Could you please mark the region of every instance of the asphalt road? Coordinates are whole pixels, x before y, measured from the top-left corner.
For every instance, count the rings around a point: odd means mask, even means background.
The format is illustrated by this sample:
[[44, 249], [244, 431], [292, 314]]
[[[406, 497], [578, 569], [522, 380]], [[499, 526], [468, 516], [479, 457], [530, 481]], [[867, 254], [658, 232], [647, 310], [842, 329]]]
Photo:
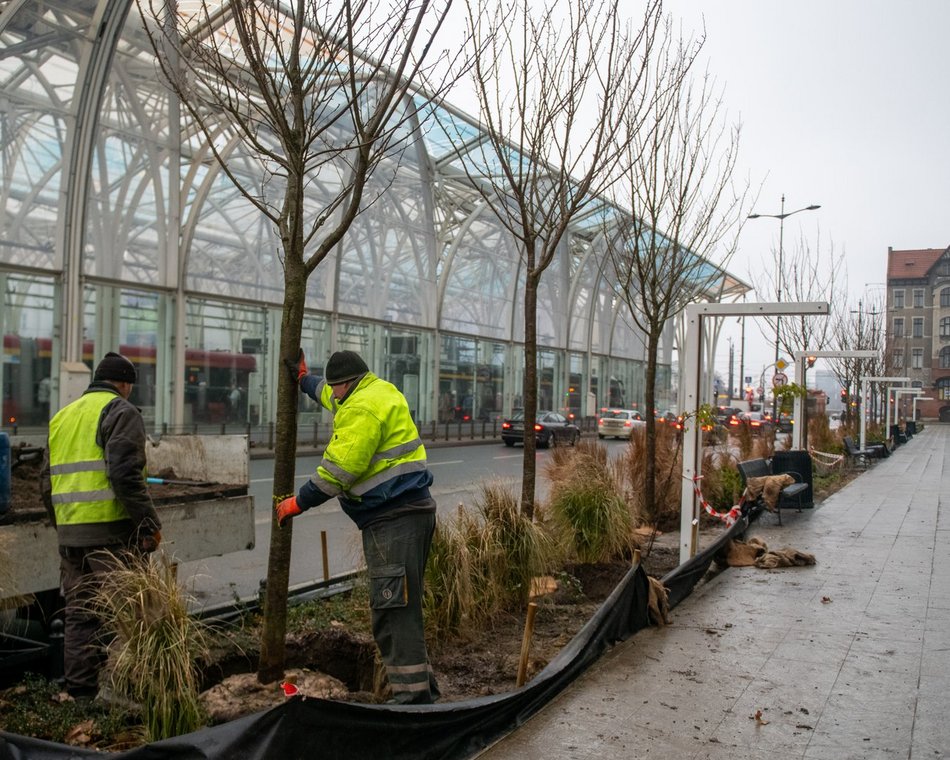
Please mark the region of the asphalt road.
[[[271, 524], [272, 459], [253, 459], [250, 464], [250, 493], [254, 496], [256, 544], [254, 549], [183, 564], [179, 567], [179, 577], [195, 600], [192, 608], [216, 607], [258, 594], [261, 580], [266, 576]], [[509, 485], [520, 496], [523, 451], [521, 447], [508, 448], [500, 443], [483, 443], [427, 449], [429, 464], [435, 479], [432, 491], [441, 515], [454, 512], [460, 504], [471, 508], [475, 503], [482, 483], [491, 481]], [[362, 565], [362, 553], [358, 531], [334, 499], [294, 519], [292, 555], [290, 577], [291, 587], [310, 584], [324, 579], [322, 543], [322, 533], [326, 532], [327, 552], [330, 577], [342, 575]], [[316, 456], [300, 456], [297, 461], [295, 482], [297, 487], [312, 475], [320, 458]], [[550, 451], [541, 450], [536, 453], [538, 464], [537, 495], [542, 499], [547, 491], [543, 467], [550, 457]], [[619, 451], [625, 442], [606, 441], [610, 447]]]

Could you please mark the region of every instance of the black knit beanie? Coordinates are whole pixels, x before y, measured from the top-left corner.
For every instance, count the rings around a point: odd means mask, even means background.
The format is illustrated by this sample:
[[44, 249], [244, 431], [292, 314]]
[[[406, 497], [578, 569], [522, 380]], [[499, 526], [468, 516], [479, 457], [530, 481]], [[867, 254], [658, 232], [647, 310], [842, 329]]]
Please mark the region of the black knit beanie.
[[325, 379], [328, 384], [333, 385], [350, 381], [369, 371], [368, 367], [358, 353], [350, 350], [334, 352], [327, 362], [325, 369]]
[[129, 359], [117, 353], [108, 352], [99, 363], [95, 370], [94, 381], [110, 381], [125, 382], [133, 384], [137, 382], [137, 372], [135, 367]]

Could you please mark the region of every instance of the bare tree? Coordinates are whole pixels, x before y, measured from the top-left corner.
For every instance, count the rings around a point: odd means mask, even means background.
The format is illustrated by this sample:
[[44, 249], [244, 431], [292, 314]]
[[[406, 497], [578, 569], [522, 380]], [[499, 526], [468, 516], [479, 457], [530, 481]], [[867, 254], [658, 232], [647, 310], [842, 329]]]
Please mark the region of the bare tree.
[[[386, 158], [398, 153], [412, 122], [407, 102], [411, 86], [419, 86], [433, 66], [429, 49], [453, 1], [393, 4], [387, 15], [363, 0], [202, 0], [192, 14], [177, 13], [176, 4], [162, 0], [136, 0], [165, 79], [188, 114], [187, 124], [203, 135], [220, 167], [244, 196], [279, 232], [284, 276], [284, 293], [279, 356], [296, 361], [302, 333], [307, 279], [344, 236], [354, 219], [384, 192], [389, 182], [369, 183]], [[258, 677], [267, 684], [283, 675], [292, 527], [279, 528], [274, 517], [271, 528], [264, 623]], [[294, 492], [298, 389], [287, 372], [279, 374], [273, 490], [275, 500]], [[238, 144], [261, 168], [257, 177], [240, 176], [230, 168], [229, 154]], [[398, 159], [384, 165], [391, 181]]]
[[885, 363], [885, 333], [883, 316], [886, 312], [885, 305], [880, 295], [869, 299], [860, 299], [855, 309], [853, 303], [842, 300], [829, 319], [832, 323], [832, 346], [837, 350], [845, 351], [858, 350], [875, 350], [879, 353], [874, 359], [837, 359], [832, 361], [831, 365], [836, 377], [845, 393], [845, 421], [850, 424], [859, 410], [857, 406], [860, 390], [860, 378], [864, 376], [882, 376], [886, 374]]
[[[847, 274], [844, 257], [836, 252], [834, 242], [830, 241], [823, 253], [821, 234], [819, 229], [813, 250], [803, 234], [789, 251], [784, 249], [782, 271], [762, 269], [757, 270], [753, 283], [757, 292], [771, 294], [779, 292], [777, 277], [781, 275], [782, 300], [790, 302], [812, 302], [825, 301], [832, 305], [847, 303]], [[766, 316], [763, 322], [772, 338], [780, 324], [779, 346], [781, 352], [790, 357], [796, 352], [807, 350], [822, 350], [831, 345], [835, 321], [826, 315], [802, 315], [778, 317]]]
[[[620, 18], [618, 0], [549, 0], [543, 7], [527, 0], [512, 0], [499, 6], [467, 1], [473, 59], [472, 81], [486, 140], [474, 145], [458, 140], [456, 152], [486, 205], [516, 240], [524, 268], [524, 340], [525, 362], [523, 400], [525, 432], [533, 429], [537, 411], [538, 291], [542, 276], [559, 252], [564, 255], [566, 234], [571, 223], [604, 194], [617, 177], [615, 168], [622, 148], [617, 134], [622, 125], [642, 114], [649, 95], [645, 88], [647, 67], [660, 17], [660, 0], [649, 0], [639, 28], [633, 30]], [[521, 508], [530, 518], [534, 510], [536, 469], [534, 436], [525, 434]]]
[[630, 209], [604, 231], [611, 262], [618, 301], [624, 304], [637, 327], [643, 332], [646, 349], [645, 397], [647, 413], [644, 502], [648, 514], [655, 516], [656, 419], [654, 415], [659, 346], [668, 322], [691, 302], [717, 297], [726, 265], [734, 252], [743, 217], [748, 186], [740, 193], [734, 193], [732, 178], [738, 150], [739, 128], [726, 126], [720, 116], [721, 105], [708, 75], [696, 80], [690, 73], [703, 41], [684, 41], [676, 37], [668, 20], [658, 54], [650, 122], [646, 129], [631, 119], [620, 136], [625, 153], [624, 182], [618, 186], [618, 206]]

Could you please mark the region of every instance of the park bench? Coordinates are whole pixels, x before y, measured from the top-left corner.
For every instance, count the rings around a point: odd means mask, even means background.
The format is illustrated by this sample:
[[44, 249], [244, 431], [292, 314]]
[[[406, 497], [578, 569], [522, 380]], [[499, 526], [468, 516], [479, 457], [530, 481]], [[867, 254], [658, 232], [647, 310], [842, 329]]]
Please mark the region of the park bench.
[[[759, 478], [785, 474], [790, 475], [795, 481], [794, 483], [784, 486], [779, 493], [774, 510], [778, 517], [779, 525], [782, 525], [781, 514], [781, 508], [795, 506], [800, 512], [803, 506], [802, 497], [809, 487], [800, 473], [788, 471], [780, 473], [773, 473], [770, 461], [762, 458], [743, 461], [738, 463], [738, 468], [742, 481], [744, 495], [752, 478]], [[759, 511], [765, 509], [772, 511], [765, 501], [763, 489], [751, 503]]]
[[871, 458], [885, 458], [891, 454], [885, 444], [877, 443], [868, 444], [865, 449], [860, 449], [855, 443], [853, 438], [849, 436], [844, 436], [843, 442], [848, 455], [856, 465], [863, 467], [867, 467]]
[[868, 449], [861, 449], [856, 446], [853, 439], [849, 436], [844, 436], [843, 441], [849, 459], [857, 466], [865, 469], [869, 464], [871, 453]]

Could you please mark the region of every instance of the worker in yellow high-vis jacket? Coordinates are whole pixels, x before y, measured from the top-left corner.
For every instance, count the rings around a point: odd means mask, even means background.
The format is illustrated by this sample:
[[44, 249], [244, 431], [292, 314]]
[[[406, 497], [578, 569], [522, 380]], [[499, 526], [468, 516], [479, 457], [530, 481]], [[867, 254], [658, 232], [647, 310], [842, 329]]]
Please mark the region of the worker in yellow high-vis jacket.
[[127, 564], [133, 556], [154, 551], [161, 541], [160, 524], [146, 485], [146, 432], [141, 412], [128, 400], [138, 374], [130, 359], [111, 351], [98, 363], [91, 383], [81, 397], [58, 412], [49, 423], [49, 439], [41, 479], [43, 499], [57, 532], [61, 565], [61, 582], [65, 605], [64, 667], [67, 692], [75, 697], [95, 697], [99, 690], [98, 677], [105, 658], [100, 621], [89, 608], [89, 599], [107, 574], [120, 563]]
[[404, 395], [393, 385], [374, 375], [356, 351], [337, 351], [328, 359], [323, 379], [309, 374], [302, 349], [296, 362], [286, 362], [302, 391], [334, 413], [333, 433], [316, 472], [295, 496], [284, 500], [276, 507], [279, 524], [336, 496], [344, 510], [360, 529], [369, 579], [373, 633], [387, 671], [395, 703], [432, 703], [440, 694], [428, 660], [424, 634], [422, 608], [424, 572], [435, 527], [436, 504], [428, 491], [433, 479], [426, 462], [426, 453]]

